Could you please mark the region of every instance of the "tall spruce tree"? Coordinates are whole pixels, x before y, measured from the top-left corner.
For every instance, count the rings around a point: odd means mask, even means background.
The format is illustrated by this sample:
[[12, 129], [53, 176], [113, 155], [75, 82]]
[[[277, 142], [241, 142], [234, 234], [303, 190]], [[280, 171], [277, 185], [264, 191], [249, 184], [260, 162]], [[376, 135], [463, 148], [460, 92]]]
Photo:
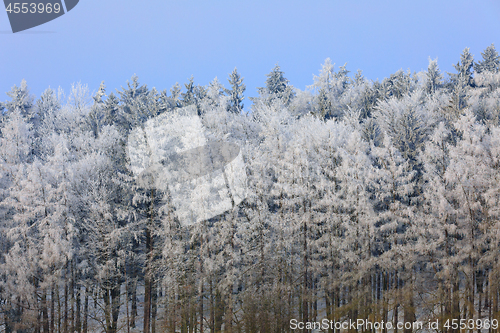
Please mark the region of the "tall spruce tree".
[[279, 65], [276, 65], [271, 72], [267, 75], [266, 86], [258, 88], [260, 96], [266, 104], [270, 104], [275, 100], [279, 100], [286, 106], [288, 106], [294, 97], [295, 93], [291, 85], [289, 85], [289, 80], [284, 77], [284, 72], [282, 72]]
[[20, 112], [21, 116], [26, 118], [27, 121], [31, 121], [31, 119], [34, 115], [34, 97], [30, 93], [26, 81], [23, 79], [20, 86], [18, 88], [15, 84], [12, 88], [7, 94], [12, 100], [6, 102], [5, 105], [9, 113], [16, 110]]
[[478, 62], [474, 64], [474, 69], [476, 73], [489, 72], [498, 73], [500, 66], [500, 57], [498, 53], [495, 48], [494, 44], [492, 44], [486, 48], [484, 52], [481, 53], [483, 60]]
[[438, 59], [434, 60], [429, 59], [429, 63], [426, 75], [427, 80], [425, 84], [425, 89], [428, 94], [432, 94], [434, 93], [441, 87], [442, 83], [442, 75], [437, 64], [437, 60]]
[[455, 86], [462, 87], [470, 87], [474, 85], [472, 70], [473, 70], [474, 58], [470, 51], [469, 47], [465, 48], [460, 56], [460, 61], [455, 65], [453, 65], [457, 72], [458, 73], [448, 73], [451, 79]]
[[228, 80], [231, 86], [231, 89], [226, 89], [226, 93], [228, 94], [230, 98], [229, 102], [228, 109], [231, 112], [237, 113], [241, 113], [243, 109], [244, 105], [243, 103], [244, 95], [243, 95], [246, 88], [245, 84], [243, 82], [243, 77], [241, 77], [236, 67], [229, 76]]

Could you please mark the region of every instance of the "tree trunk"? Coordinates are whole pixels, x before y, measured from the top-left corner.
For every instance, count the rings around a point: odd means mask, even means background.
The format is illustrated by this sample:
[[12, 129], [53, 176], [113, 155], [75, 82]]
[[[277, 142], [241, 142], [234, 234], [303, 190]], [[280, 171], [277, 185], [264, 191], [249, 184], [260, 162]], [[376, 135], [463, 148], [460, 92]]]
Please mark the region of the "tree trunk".
[[[411, 276], [407, 282], [407, 284], [405, 290], [404, 314], [404, 322], [407, 323], [413, 323], [417, 320], [416, 319], [415, 311], [414, 304], [413, 296], [414, 298], [413, 289], [412, 277]], [[411, 333], [413, 329], [409, 329], [405, 327], [404, 333]]]
[[77, 286], [76, 289], [76, 310], [75, 327], [75, 331], [80, 332], [81, 332], [81, 296], [82, 298], [81, 291], [81, 286]]
[[201, 235], [200, 238], [200, 245], [199, 266], [199, 276], [200, 280], [199, 285], [199, 322], [200, 327], [199, 331], [200, 333], [204, 333], [203, 325], [204, 315], [203, 293], [204, 292], [203, 287], [203, 281], [204, 283], [203, 274], [203, 235]]
[[49, 331], [51, 332], [55, 332], [55, 317], [56, 319], [55, 310], [55, 286], [56, 285], [52, 284], [51, 288], [51, 292], [50, 311], [50, 316]]
[[135, 320], [138, 314], [137, 299], [137, 282], [135, 268], [134, 269], [134, 275], [132, 279], [132, 285], [131, 302], [132, 300], [131, 309], [131, 320], [130, 324], [131, 328], [135, 328], [136, 327]]
[[61, 316], [62, 310], [61, 305], [60, 294], [58, 286], [56, 284], [56, 290], [57, 308], [57, 328], [58, 332], [61, 332], [61, 327], [62, 323], [61, 320], [62, 320]]
[[69, 292], [68, 288], [68, 283], [66, 283], [64, 289], [64, 310], [63, 327], [62, 331], [65, 332], [67, 332], [69, 328], [68, 321], [69, 312], [68, 303]]
[[41, 300], [42, 306], [41, 310], [42, 314], [42, 323], [43, 331], [44, 333], [48, 333], [49, 331], [49, 320], [48, 313], [47, 300], [47, 296], [46, 291], [42, 291], [42, 298]]
[[88, 331], [88, 319], [89, 301], [89, 297], [90, 293], [89, 288], [87, 285], [85, 288], [85, 296], [84, 307], [83, 326], [83, 333], [87, 333]]
[[151, 275], [150, 268], [151, 262], [150, 262], [152, 251], [152, 239], [150, 229], [146, 227], [146, 245], [147, 257], [148, 259], [146, 265], [146, 271], [144, 279], [145, 286], [144, 305], [144, 319], [143, 324], [144, 322], [143, 331], [145, 333], [150, 333], [150, 328], [151, 306]]
[[[303, 314], [302, 319], [303, 322], [308, 322], [309, 318], [308, 307], [309, 307], [308, 300], [308, 260], [307, 251], [308, 247], [307, 242], [307, 224], [304, 220], [303, 227], [303, 283], [302, 306], [302, 310]], [[305, 211], [305, 206], [304, 209]]]
[[[399, 276], [397, 270], [394, 275], [394, 310], [393, 308], [394, 316], [394, 323], [397, 323], [399, 320], [399, 316], [398, 318], [399, 312], [398, 314], [399, 304], [399, 291], [400, 293], [399, 286]], [[394, 330], [395, 333], [399, 332], [398, 331], [397, 327], [395, 327]]]
[[[330, 294], [332, 293], [328, 292], [325, 292], [325, 300], [326, 314], [326, 318], [329, 320], [333, 320], [332, 315], [331, 309]], [[332, 333], [332, 329], [330, 328], [329, 327], [328, 332]]]
[[71, 260], [73, 261], [70, 261], [71, 269], [71, 274], [70, 291], [69, 289], [70, 295], [70, 305], [69, 303], [70, 310], [69, 331], [71, 333], [75, 331], [75, 269], [74, 264], [75, 266], [75, 260]]
[[153, 249], [153, 239], [151, 233], [151, 229], [153, 226], [154, 213], [155, 195], [155, 190], [151, 188], [150, 197], [150, 205], [148, 214], [149, 219], [148, 224], [145, 231], [146, 243], [146, 268], [144, 280], [145, 285], [144, 308], [144, 320], [143, 333], [150, 333], [151, 319], [151, 306], [152, 284], [152, 271]]
[[215, 332], [215, 296], [213, 292], [213, 282], [211, 277], [209, 283], [210, 299], [210, 328], [211, 332]]
[[112, 333], [111, 313], [110, 294], [110, 290], [106, 288], [107, 289], [103, 288], [103, 292], [104, 310], [105, 321], [106, 329], [106, 333]]
[[152, 289], [152, 302], [151, 321], [151, 333], [156, 333], [156, 325], [157, 307], [157, 300], [158, 296], [157, 293], [157, 289], [154, 283], [153, 282]]
[[110, 333], [114, 333], [117, 331], [118, 325], [119, 312], [120, 304], [120, 282], [119, 284], [116, 280], [114, 285], [110, 291], [111, 299], [111, 312], [112, 320], [111, 324], [112, 332]]

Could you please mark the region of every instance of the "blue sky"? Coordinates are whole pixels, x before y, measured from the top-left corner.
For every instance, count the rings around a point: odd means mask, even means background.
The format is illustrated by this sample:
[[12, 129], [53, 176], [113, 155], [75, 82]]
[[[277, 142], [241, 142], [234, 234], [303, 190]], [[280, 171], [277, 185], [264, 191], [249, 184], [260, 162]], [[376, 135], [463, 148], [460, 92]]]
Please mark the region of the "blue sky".
[[[168, 89], [177, 82], [184, 84], [192, 74], [196, 83], [206, 85], [217, 76], [226, 86], [229, 73], [237, 66], [247, 86], [246, 96], [257, 96], [257, 88], [264, 85], [267, 75], [277, 62], [295, 87], [302, 89], [313, 82], [313, 74], [318, 74], [321, 65], [328, 56], [337, 67], [347, 62], [347, 69], [353, 73], [360, 68], [368, 79], [383, 79], [399, 69], [418, 71], [427, 69], [429, 57], [438, 59], [438, 64], [442, 71], [454, 71], [452, 64], [457, 62], [463, 49], [469, 47], [477, 60], [481, 57], [480, 53], [493, 42], [500, 52], [500, 2], [496, 0], [409, 1], [404, 0], [368, 1], [355, 0], [265, 1], [222, 0], [202, 1], [195, 0], [183, 1], [80, 0], [79, 4], [70, 12], [55, 20], [23, 32], [12, 35], [6, 12], [0, 13], [0, 101], [7, 100], [5, 92], [25, 78], [32, 93], [38, 96], [48, 87], [56, 88], [60, 86], [67, 92], [73, 82], [87, 83], [91, 91], [95, 91], [103, 79], [109, 92], [126, 84], [133, 74], [138, 74], [140, 82], [159, 90]], [[246, 98], [246, 106], [251, 104]]]

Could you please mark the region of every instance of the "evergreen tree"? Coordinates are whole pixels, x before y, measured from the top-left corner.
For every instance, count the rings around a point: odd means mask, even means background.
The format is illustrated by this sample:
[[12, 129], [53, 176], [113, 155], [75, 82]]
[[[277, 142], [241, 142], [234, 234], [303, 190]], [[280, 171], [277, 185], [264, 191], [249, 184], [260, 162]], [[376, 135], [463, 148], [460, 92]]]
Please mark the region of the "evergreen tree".
[[37, 157], [41, 159], [46, 159], [50, 151], [52, 145], [48, 141], [50, 136], [54, 131], [53, 117], [59, 112], [62, 106], [61, 104], [62, 92], [61, 90], [57, 95], [52, 89], [49, 88], [44, 91], [40, 97], [36, 102], [37, 111], [36, 112], [37, 116], [34, 125], [34, 150]]
[[455, 65], [453, 65], [457, 72], [458, 73], [447, 73], [449, 74], [453, 84], [455, 85], [456, 89], [460, 88], [473, 87], [473, 78], [472, 71], [474, 62], [473, 56], [470, 52], [470, 48], [465, 48], [462, 53], [460, 57], [460, 61]]
[[438, 59], [434, 60], [429, 59], [429, 65], [426, 73], [426, 77], [427, 79], [425, 85], [425, 89], [428, 94], [433, 94], [441, 87], [442, 83], [442, 75], [437, 64], [437, 60]]
[[103, 109], [102, 108], [103, 116], [103, 126], [115, 124], [115, 123], [119, 122], [118, 116], [119, 117], [120, 116], [119, 111], [119, 101], [115, 94], [111, 92], [104, 102]]
[[399, 99], [415, 90], [417, 79], [415, 75], [412, 76], [410, 69], [406, 72], [400, 69], [395, 73], [390, 75], [389, 78], [385, 78], [381, 83], [382, 95], [387, 99], [394, 97]]
[[128, 131], [147, 120], [149, 112], [143, 108], [144, 104], [144, 100], [149, 92], [147, 85], [140, 85], [137, 75], [132, 75], [132, 82], [127, 81], [127, 89], [122, 87], [122, 90], [118, 92], [120, 96], [120, 113], [117, 125], [127, 131]]
[[392, 98], [386, 101], [380, 102], [377, 107], [374, 117], [377, 121], [377, 126], [392, 138], [391, 144], [395, 146], [401, 153], [405, 159], [409, 160], [412, 167], [416, 167], [418, 163], [417, 158], [418, 153], [425, 143], [427, 136], [433, 125], [433, 118], [423, 103], [422, 91], [417, 91], [410, 95], [406, 95], [403, 99]]
[[207, 93], [207, 89], [202, 86], [194, 84], [194, 78], [195, 77], [191, 76], [188, 83], [185, 84], [186, 91], [183, 93], [181, 93], [181, 103], [182, 107], [190, 106], [191, 105], [195, 105], [197, 110], [198, 115], [201, 115], [203, 111], [201, 106], [202, 100], [206, 97]]
[[206, 91], [206, 97], [201, 103], [201, 108], [206, 112], [210, 108], [218, 108], [222, 106], [226, 103], [227, 98], [224, 94], [225, 88], [220, 82], [217, 77], [209, 84], [209, 85]]
[[500, 57], [498, 53], [495, 48], [494, 44], [492, 44], [486, 48], [484, 52], [481, 53], [483, 60], [474, 64], [474, 69], [476, 73], [489, 72], [497, 73], [500, 69]]
[[188, 83], [185, 84], [186, 91], [183, 93], [181, 93], [181, 102], [183, 107], [196, 104], [195, 89], [194, 78], [195, 77], [191, 76]]
[[173, 109], [178, 108], [182, 106], [182, 104], [180, 100], [181, 94], [181, 87], [179, 83], [177, 83], [172, 86], [170, 90], [170, 94], [171, 94], [169, 99], [170, 103], [170, 109]]
[[5, 105], [9, 113], [13, 112], [17, 110], [23, 118], [24, 117], [27, 121], [31, 121], [34, 115], [34, 97], [30, 93], [26, 81], [23, 79], [20, 86], [18, 88], [15, 84], [12, 88], [7, 94], [12, 100], [6, 102]]
[[268, 77], [266, 81], [266, 87], [258, 88], [259, 94], [262, 99], [268, 104], [277, 99], [286, 106], [290, 104], [295, 95], [292, 86], [289, 85], [289, 80], [284, 77], [284, 72], [282, 72], [279, 65], [276, 65], [270, 73], [266, 75]]
[[327, 119], [335, 117], [336, 118], [342, 117], [345, 110], [353, 101], [352, 96], [346, 96], [349, 92], [349, 87], [351, 80], [348, 76], [349, 71], [346, 68], [346, 64], [340, 67], [336, 73], [334, 70], [334, 65], [329, 58], [327, 58], [321, 68], [319, 76], [314, 75], [314, 84], [309, 87], [313, 92], [317, 92], [315, 105], [317, 106], [316, 112], [321, 117]]
[[327, 58], [321, 68], [318, 76], [314, 75], [313, 77], [314, 83], [312, 87], [320, 91], [323, 90], [328, 94], [334, 89], [336, 72], [335, 74], [334, 69], [334, 65], [329, 58]]
[[243, 76], [242, 78], [235, 68], [229, 76], [228, 80], [231, 87], [231, 90], [227, 89], [226, 92], [229, 97], [229, 111], [236, 113], [241, 113], [244, 106], [243, 102], [244, 96], [244, 91], [246, 90], [246, 86], [243, 82]]
[[40, 97], [36, 102], [37, 108], [37, 114], [41, 123], [45, 118], [46, 116], [50, 114], [58, 111], [61, 107], [61, 97], [62, 93], [60, 92], [57, 96], [55, 91], [49, 88], [44, 91]]

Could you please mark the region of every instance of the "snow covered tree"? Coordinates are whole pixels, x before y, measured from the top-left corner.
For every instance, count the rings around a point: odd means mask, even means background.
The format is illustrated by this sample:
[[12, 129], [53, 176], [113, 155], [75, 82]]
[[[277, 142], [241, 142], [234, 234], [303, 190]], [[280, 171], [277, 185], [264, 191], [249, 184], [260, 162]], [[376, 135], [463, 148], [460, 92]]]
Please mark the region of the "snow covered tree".
[[453, 83], [460, 86], [467, 87], [473, 86], [473, 79], [472, 72], [474, 61], [473, 56], [470, 52], [470, 48], [465, 48], [460, 56], [460, 61], [455, 65], [453, 65], [457, 72], [458, 73], [449, 73]]
[[412, 92], [415, 90], [416, 84], [417, 79], [415, 75], [412, 75], [409, 69], [406, 73], [401, 69], [395, 73], [384, 79], [381, 84], [381, 92], [382, 96], [388, 99], [392, 97], [399, 99]]
[[236, 67], [229, 76], [228, 80], [231, 87], [231, 90], [227, 89], [226, 92], [230, 98], [229, 103], [229, 111], [237, 113], [241, 113], [244, 106], [243, 102], [244, 96], [244, 92], [246, 88], [245, 84], [243, 83], [243, 79], [237, 71]]
[[448, 73], [450, 80], [450, 85], [452, 92], [450, 110], [452, 114], [453, 120], [455, 120], [463, 113], [463, 109], [467, 106], [467, 95], [471, 88], [474, 84], [472, 72], [473, 66], [473, 56], [470, 52], [469, 48], [465, 48], [460, 57], [460, 61], [454, 66], [458, 73]]
[[484, 52], [481, 53], [483, 60], [478, 62], [474, 64], [474, 69], [476, 73], [489, 72], [497, 73], [500, 68], [500, 57], [497, 52], [495, 48], [494, 44], [492, 44], [486, 48]]
[[422, 91], [417, 91], [400, 99], [394, 98], [385, 101], [381, 101], [377, 106], [374, 116], [380, 129], [392, 138], [392, 144], [402, 153], [404, 158], [409, 160], [413, 168], [419, 168], [417, 158], [418, 153], [425, 143], [427, 135], [432, 128], [434, 121], [434, 117], [433, 113], [429, 111], [423, 101], [424, 97]]
[[280, 66], [276, 65], [270, 73], [266, 75], [268, 77], [266, 81], [266, 86], [264, 87], [258, 88], [259, 94], [261, 99], [265, 100], [265, 103], [269, 104], [276, 99], [280, 101], [286, 106], [288, 106], [294, 97], [295, 95], [293, 88], [289, 83], [289, 80], [284, 77], [284, 72], [282, 72]]
[[349, 71], [346, 68], [346, 64], [340, 67], [336, 73], [334, 70], [334, 64], [332, 64], [330, 58], [327, 58], [321, 68], [318, 76], [314, 75], [314, 84], [308, 87], [314, 92], [318, 93], [316, 103], [317, 109], [316, 113], [322, 117], [328, 119], [334, 117], [338, 118], [342, 116], [344, 111], [347, 107], [346, 103], [352, 102], [351, 97], [344, 100], [344, 96], [349, 90], [351, 80], [348, 76]]
[[473, 111], [478, 121], [483, 122], [489, 127], [494, 126], [498, 126], [500, 123], [500, 72], [495, 73], [488, 71], [483, 72], [475, 75], [474, 81], [475, 81], [476, 88], [470, 91], [468, 101], [469, 108]]
[[433, 94], [441, 87], [442, 83], [442, 75], [437, 64], [437, 60], [438, 59], [434, 60], [429, 59], [429, 65], [426, 74], [426, 78], [425, 89], [428, 94]]
[[[216, 78], [207, 86], [196, 86], [192, 77], [183, 91], [178, 83], [168, 93], [140, 84], [136, 75], [116, 94], [107, 94], [103, 83], [93, 98], [84, 84], [74, 84], [68, 98], [48, 88], [35, 103], [24, 81], [9, 92], [9, 100], [0, 104], [0, 328], [7, 332], [144, 332], [284, 332], [290, 330], [290, 319], [299, 318], [304, 321], [360, 319], [383, 322], [433, 320], [494, 318], [500, 309], [500, 235], [500, 79], [498, 55], [491, 44], [483, 54], [483, 60], [475, 65], [467, 48], [448, 83], [443, 82], [436, 60], [430, 60], [427, 71], [416, 73], [398, 71], [381, 82], [366, 80], [360, 71], [351, 79], [345, 65], [336, 71], [328, 58], [307, 91], [294, 90], [278, 66], [273, 69], [247, 115], [242, 112], [244, 83], [236, 69], [230, 74], [228, 90]], [[193, 180], [196, 188], [183, 198], [173, 182], [162, 180], [158, 173], [149, 173], [158, 180], [154, 187], [136, 174], [137, 164], [129, 150], [134, 148], [148, 160], [155, 148], [183, 155], [188, 147], [198, 151], [208, 142], [222, 142], [238, 149], [239, 172], [246, 177], [236, 180], [234, 161]], [[155, 128], [165, 118], [186, 114], [186, 124]], [[192, 202], [191, 212], [206, 217], [189, 226], [184, 210]], [[140, 138], [151, 129], [140, 144], [132, 146], [133, 137]], [[190, 133], [185, 126], [192, 124], [202, 132]], [[185, 140], [185, 147], [177, 146], [176, 140]]]
[[17, 110], [23, 118], [24, 116], [27, 121], [31, 121], [31, 119], [34, 115], [34, 97], [30, 93], [26, 81], [22, 80], [21, 84], [18, 88], [15, 84], [12, 88], [7, 94], [12, 100], [6, 102], [5, 106], [9, 112], [13, 112]]

